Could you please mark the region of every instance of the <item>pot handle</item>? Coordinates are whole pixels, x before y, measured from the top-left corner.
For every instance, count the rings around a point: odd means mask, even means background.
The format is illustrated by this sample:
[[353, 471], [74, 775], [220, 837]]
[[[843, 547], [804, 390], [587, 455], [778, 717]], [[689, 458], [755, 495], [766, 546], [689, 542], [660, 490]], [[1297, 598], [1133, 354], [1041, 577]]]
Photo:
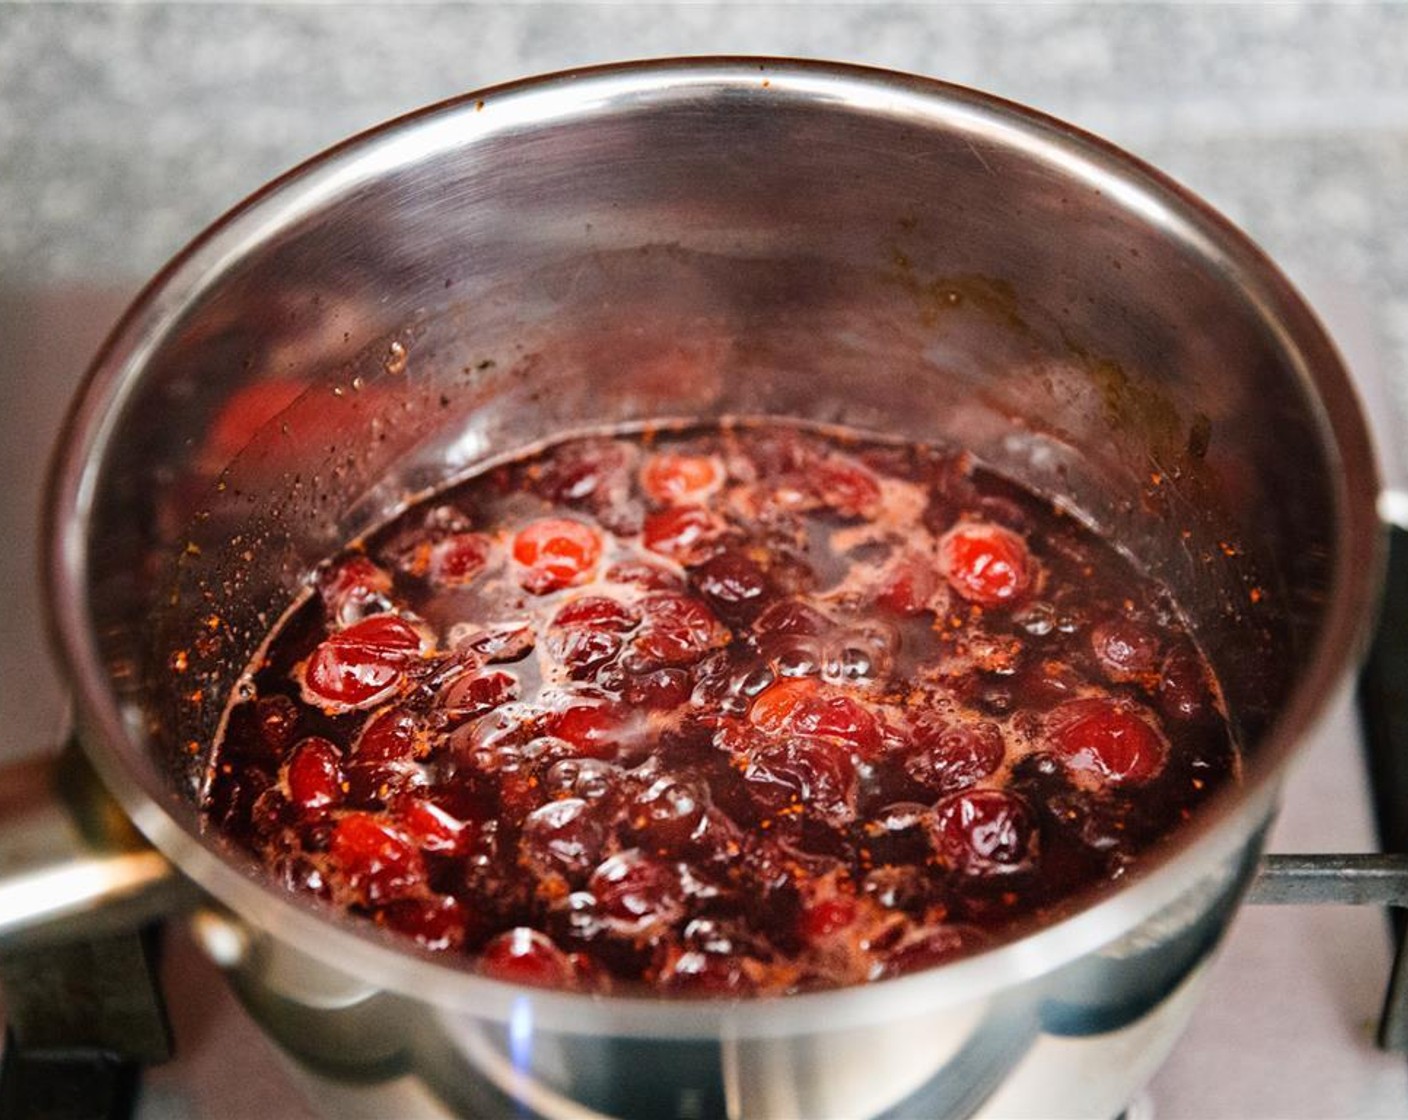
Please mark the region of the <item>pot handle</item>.
[[164, 857], [143, 840], [101, 784], [81, 750], [71, 741], [58, 755], [29, 759], [0, 768], [0, 956], [135, 929], [190, 902], [196, 893]]

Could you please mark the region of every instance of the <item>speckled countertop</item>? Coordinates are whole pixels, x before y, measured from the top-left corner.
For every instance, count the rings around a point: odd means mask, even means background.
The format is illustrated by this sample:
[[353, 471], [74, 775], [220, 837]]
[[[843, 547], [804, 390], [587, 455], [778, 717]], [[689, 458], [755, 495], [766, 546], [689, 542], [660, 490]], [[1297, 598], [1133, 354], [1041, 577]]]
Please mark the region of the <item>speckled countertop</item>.
[[[41, 645], [24, 525], [32, 524], [44, 452], [65, 387], [39, 401], [29, 377], [75, 378], [103, 329], [138, 285], [214, 217], [274, 175], [349, 134], [426, 103], [507, 79], [590, 63], [673, 54], [758, 53], [839, 59], [928, 74], [1022, 101], [1103, 135], [1170, 173], [1245, 228], [1319, 305], [1353, 365], [1373, 365], [1395, 407], [1376, 407], [1385, 441], [1408, 445], [1408, 214], [1408, 4], [1329, 5], [901, 4], [29, 4], [0, 2], [0, 515], [13, 543], [0, 553], [6, 649]], [[1374, 1014], [1384, 946], [1376, 914], [1321, 911], [1297, 925], [1257, 912], [1240, 919], [1216, 982], [1259, 985], [1248, 1011], [1234, 998], [1210, 1002], [1142, 1105], [1162, 1117], [1402, 1116], [1408, 1112], [1408, 1069], [1367, 1047], [1363, 1022]], [[303, 1115], [255, 1032], [200, 958], [177, 946], [172, 981], [206, 997], [177, 1016], [189, 1044], [185, 1063], [153, 1075], [144, 1117]], [[1311, 753], [1282, 819], [1312, 849], [1371, 843], [1366, 820], [1326, 812], [1327, 798], [1363, 798], [1337, 756]], [[42, 735], [59, 690], [31, 653], [0, 662], [0, 718], [16, 743]], [[1310, 1010], [1264, 997], [1280, 984], [1289, 996], [1322, 985], [1330, 994]], [[1227, 1087], [1240, 1070], [1257, 1084]]]

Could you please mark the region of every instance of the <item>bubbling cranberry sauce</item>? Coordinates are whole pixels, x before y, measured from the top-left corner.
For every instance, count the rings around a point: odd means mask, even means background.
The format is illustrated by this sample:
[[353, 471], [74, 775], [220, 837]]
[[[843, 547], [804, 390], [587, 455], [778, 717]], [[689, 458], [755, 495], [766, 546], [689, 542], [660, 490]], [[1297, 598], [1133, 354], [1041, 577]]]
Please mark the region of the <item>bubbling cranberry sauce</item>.
[[1064, 899], [1115, 879], [1238, 768], [1213, 678], [1167, 594], [1079, 523], [957, 454], [774, 425], [739, 425], [664, 434], [572, 440], [488, 472], [418, 505], [317, 571], [312, 594], [270, 638], [228, 716], [203, 807], [211, 825], [255, 852], [277, 879], [504, 980], [573, 989], [706, 994], [775, 993], [851, 984], [911, 971], [965, 953], [1060, 912]]

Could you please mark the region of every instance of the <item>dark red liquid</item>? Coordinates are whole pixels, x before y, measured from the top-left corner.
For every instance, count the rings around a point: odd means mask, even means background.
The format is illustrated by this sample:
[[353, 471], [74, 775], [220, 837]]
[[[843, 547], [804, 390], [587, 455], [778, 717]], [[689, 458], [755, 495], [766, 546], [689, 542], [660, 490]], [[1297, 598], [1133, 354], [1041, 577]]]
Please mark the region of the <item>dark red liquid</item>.
[[251, 672], [253, 694], [231, 710], [204, 806], [211, 825], [254, 851], [279, 880], [512, 981], [606, 991], [643, 985], [678, 993], [782, 992], [855, 983], [932, 965], [1054, 915], [1071, 896], [1113, 880], [1237, 769], [1237, 759], [1209, 672], [1166, 594], [1076, 521], [950, 452], [845, 439], [781, 426], [743, 426], [646, 437], [570, 441], [489, 472], [419, 505], [316, 573], [316, 593], [284, 622]]

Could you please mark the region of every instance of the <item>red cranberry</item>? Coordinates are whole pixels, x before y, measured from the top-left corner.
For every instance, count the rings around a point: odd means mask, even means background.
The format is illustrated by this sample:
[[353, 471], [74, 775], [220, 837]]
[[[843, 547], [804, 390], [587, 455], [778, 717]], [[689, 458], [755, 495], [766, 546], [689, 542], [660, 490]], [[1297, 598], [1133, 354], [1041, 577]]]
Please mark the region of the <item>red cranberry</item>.
[[616, 440], [591, 439], [563, 448], [547, 462], [535, 485], [537, 492], [550, 501], [566, 504], [596, 506], [622, 496], [629, 485], [629, 468], [634, 455], [634, 447]]
[[481, 716], [504, 704], [519, 699], [519, 681], [513, 674], [498, 669], [466, 673], [456, 679], [438, 696], [438, 708], [450, 721], [457, 722]]
[[640, 604], [643, 616], [641, 629], [630, 642], [624, 666], [635, 673], [663, 667], [686, 666], [695, 663], [711, 650], [720, 648], [728, 643], [730, 635], [704, 603], [690, 596], [661, 593], [649, 596]]
[[392, 707], [376, 713], [369, 718], [353, 748], [353, 756], [360, 761], [397, 761], [409, 759], [422, 752], [417, 749], [422, 746], [422, 729], [416, 715], [406, 708]]
[[661, 669], [637, 675], [627, 676], [621, 695], [627, 704], [648, 709], [667, 711], [678, 707], [689, 700], [691, 693], [689, 673], [681, 669]]
[[421, 650], [421, 639], [418, 633], [404, 621], [392, 615], [376, 615], [330, 636], [315, 649], [302, 669], [302, 692], [307, 701], [333, 713], [375, 706], [396, 693], [402, 683], [407, 662]]
[[925, 721], [915, 728], [912, 752], [904, 760], [905, 769], [915, 781], [933, 791], [950, 790], [973, 784], [997, 771], [1005, 758], [1005, 746], [1000, 727], [989, 721], [937, 724]]
[[856, 818], [857, 780], [854, 764], [844, 749], [824, 739], [790, 736], [779, 741], [767, 741], [757, 744], [747, 755], [742, 774], [748, 792], [763, 816], [774, 824], [818, 820], [832, 827], [843, 827]]
[[612, 763], [597, 759], [582, 757], [570, 757], [554, 762], [545, 774], [544, 785], [550, 796], [578, 798], [597, 805], [614, 805], [620, 787], [621, 771]]
[[375, 814], [357, 812], [345, 815], [337, 823], [332, 834], [329, 852], [333, 868], [340, 877], [342, 885], [359, 901], [375, 905], [403, 895], [423, 885], [425, 878], [425, 870], [420, 854], [405, 834], [380, 820]]
[[1001, 876], [1031, 869], [1035, 862], [1038, 842], [1034, 814], [1025, 801], [1017, 795], [994, 789], [979, 788], [966, 790], [943, 799], [935, 806], [931, 832], [932, 845], [940, 860], [952, 870], [969, 877]]
[[767, 577], [757, 563], [740, 551], [725, 551], [711, 558], [699, 568], [694, 577], [695, 586], [710, 604], [726, 617], [746, 618], [760, 605], [767, 590]]
[[649, 457], [642, 468], [640, 477], [642, 488], [651, 499], [663, 505], [676, 505], [688, 502], [696, 503], [704, 500], [723, 483], [723, 468], [714, 456], [690, 455], [662, 452]]
[[311, 736], [300, 741], [291, 754], [284, 774], [289, 800], [304, 811], [324, 809], [342, 800], [344, 778], [339, 750], [331, 741], [318, 736]]
[[429, 899], [405, 899], [392, 902], [380, 912], [387, 926], [413, 939], [423, 947], [433, 951], [459, 950], [464, 944], [466, 918], [462, 905], [453, 897], [437, 895]]
[[396, 818], [402, 831], [423, 851], [445, 854], [459, 853], [470, 837], [470, 831], [466, 822], [453, 815], [435, 802], [421, 797], [410, 796], [399, 799], [395, 806]]
[[580, 521], [564, 518], [544, 518], [530, 523], [518, 532], [513, 541], [513, 557], [520, 567], [519, 582], [527, 590], [536, 594], [542, 594], [578, 584], [588, 579], [600, 557], [602, 545], [600, 536], [592, 527]]
[[708, 807], [708, 788], [669, 774], [656, 779], [630, 799], [625, 810], [625, 818], [630, 829], [646, 846], [663, 851], [677, 849], [684, 845], [700, 827]]
[[505, 982], [534, 987], [574, 987], [575, 971], [571, 959], [559, 949], [546, 934], [520, 925], [497, 936], [484, 946], [480, 956], [480, 970], [486, 975]]
[[380, 808], [396, 796], [426, 785], [425, 773], [411, 761], [362, 761], [354, 757], [344, 765], [347, 787], [346, 801], [355, 806], [367, 808]]
[[771, 685], [755, 698], [749, 710], [749, 720], [761, 730], [807, 736], [818, 736], [839, 741], [864, 759], [880, 754], [883, 740], [879, 723], [874, 715], [856, 701], [845, 695], [831, 692], [811, 678], [788, 678]]
[[627, 714], [615, 704], [604, 703], [575, 704], [548, 717], [546, 724], [549, 734], [570, 743], [582, 756], [610, 760], [618, 755], [624, 729], [627, 722]]
[[440, 540], [431, 547], [427, 575], [431, 582], [441, 586], [459, 586], [472, 581], [487, 564], [492, 547], [489, 538], [479, 533], [455, 533]]
[[521, 860], [540, 878], [559, 876], [578, 886], [600, 860], [607, 832], [587, 801], [577, 798], [568, 798], [549, 802], [529, 814], [524, 820], [520, 840]]
[[695, 564], [706, 558], [712, 551], [714, 542], [723, 530], [718, 518], [707, 510], [694, 506], [676, 506], [648, 515], [645, 521], [642, 542], [647, 549], [683, 565]]
[[640, 623], [640, 614], [635, 608], [612, 597], [585, 595], [573, 600], [561, 608], [552, 619], [552, 628], [589, 628], [618, 633], [628, 633]]
[[656, 982], [661, 990], [678, 995], [705, 996], [740, 996], [754, 991], [758, 986], [750, 971], [750, 966], [758, 967], [757, 962], [728, 952], [711, 952], [700, 949], [674, 951], [659, 972]]
[[1075, 775], [1097, 786], [1138, 785], [1152, 780], [1163, 768], [1166, 752], [1165, 744], [1156, 729], [1130, 707], [1111, 700], [1094, 698], [1070, 701], [1048, 713], [1046, 723], [1048, 738], [1053, 751]]
[[1101, 668], [1109, 679], [1122, 682], [1137, 680], [1154, 672], [1158, 667], [1160, 652], [1158, 639], [1137, 623], [1126, 618], [1114, 617], [1098, 624], [1089, 632], [1092, 650]]
[[601, 864], [591, 877], [588, 888], [597, 901], [599, 911], [609, 929], [619, 935], [637, 937], [653, 932], [660, 932], [683, 914], [682, 891], [678, 873], [668, 864], [651, 859], [637, 849], [617, 854]]
[[994, 524], [971, 522], [962, 522], [944, 535], [939, 544], [939, 566], [952, 588], [962, 597], [981, 606], [995, 607], [1016, 603], [1025, 594], [1032, 581], [1032, 562], [1023, 538], [1010, 530]]
[[624, 643], [621, 635], [633, 630], [639, 621], [638, 611], [614, 599], [588, 595], [569, 604], [554, 617], [549, 634], [547, 647], [551, 656], [577, 678], [585, 677], [615, 657]]

